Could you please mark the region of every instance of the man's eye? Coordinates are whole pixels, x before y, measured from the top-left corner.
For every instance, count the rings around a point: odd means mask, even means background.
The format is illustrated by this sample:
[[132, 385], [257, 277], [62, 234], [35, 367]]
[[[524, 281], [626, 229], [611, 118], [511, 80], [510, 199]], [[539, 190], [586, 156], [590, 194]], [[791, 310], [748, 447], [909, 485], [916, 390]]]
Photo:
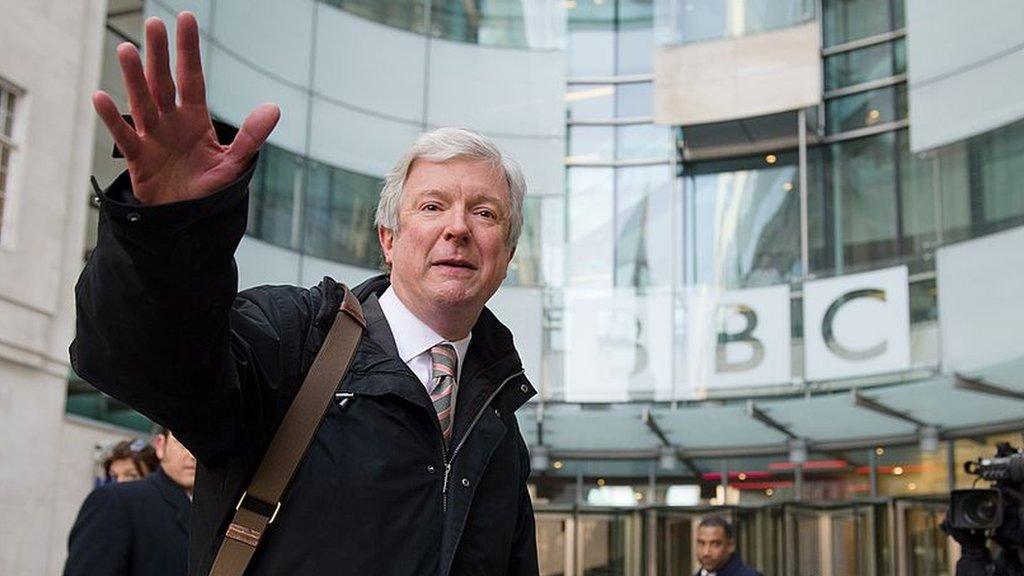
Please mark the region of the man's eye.
[[437, 204], [431, 203], [429, 204], [425, 204], [422, 208], [423, 210], [428, 211], [436, 211], [440, 209], [440, 208]]
[[481, 210], [477, 212], [479, 213], [478, 214], [484, 217], [489, 219], [493, 219], [496, 218], [496, 214], [492, 211], [488, 210]]

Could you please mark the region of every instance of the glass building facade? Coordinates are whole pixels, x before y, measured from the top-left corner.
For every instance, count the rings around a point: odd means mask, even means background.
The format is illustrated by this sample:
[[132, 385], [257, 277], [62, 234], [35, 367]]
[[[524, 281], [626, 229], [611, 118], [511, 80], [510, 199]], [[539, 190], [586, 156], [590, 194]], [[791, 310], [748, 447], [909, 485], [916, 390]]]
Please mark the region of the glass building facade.
[[[250, 100], [243, 93], [267, 86], [296, 117], [262, 151], [251, 187], [249, 226], [239, 257], [240, 271], [254, 280], [309, 284], [328, 272], [350, 283], [371, 275], [381, 264], [373, 218], [383, 174], [417, 132], [456, 123], [478, 129], [524, 163], [530, 183], [523, 235], [495, 309], [510, 322], [540, 396], [520, 412], [521, 429], [532, 452], [541, 560], [547, 574], [676, 574], [692, 570], [694, 521], [711, 509], [729, 514], [739, 526], [741, 550], [767, 574], [941, 574], [949, 571], [950, 551], [936, 529], [948, 490], [971, 482], [959, 469], [963, 460], [989, 454], [1020, 419], [1013, 407], [979, 400], [949, 386], [941, 333], [939, 252], [946, 247], [1024, 225], [1024, 119], [919, 153], [910, 148], [907, 11], [903, 0], [569, 0], [557, 3], [493, 0], [431, 2], [326, 0], [300, 3], [317, 25], [313, 47], [299, 51], [312, 72], [305, 79], [246, 56], [216, 2], [208, 13], [211, 80], [211, 104], [216, 115], [235, 125]], [[816, 105], [695, 125], [656, 124], [657, 58], [662, 47], [736, 42], [809, 24], [820, 27], [820, 98]], [[858, 378], [815, 379], [807, 376], [804, 311], [810, 283], [898, 266], [907, 267], [909, 367]], [[714, 387], [702, 380], [692, 355], [692, 295], [764, 289], [782, 286], [786, 295], [787, 377], [759, 386]], [[382, 80], [387, 89], [367, 89], [377, 70], [350, 69], [330, 60], [331, 34], [339, 30], [378, 49], [399, 69]], [[91, 394], [86, 384], [71, 380], [68, 411], [131, 426], [145, 422]], [[997, 376], [1019, 365], [1020, 354], [977, 368]], [[962, 407], [960, 420], [921, 399], [943, 398]], [[922, 447], [921, 429], [942, 424], [937, 446]], [[918, 424], [873, 411], [871, 402], [885, 402]], [[150, 11], [163, 17], [180, 7], [171, 0], [149, 2]], [[803, 458], [794, 458], [794, 441], [805, 441]]]

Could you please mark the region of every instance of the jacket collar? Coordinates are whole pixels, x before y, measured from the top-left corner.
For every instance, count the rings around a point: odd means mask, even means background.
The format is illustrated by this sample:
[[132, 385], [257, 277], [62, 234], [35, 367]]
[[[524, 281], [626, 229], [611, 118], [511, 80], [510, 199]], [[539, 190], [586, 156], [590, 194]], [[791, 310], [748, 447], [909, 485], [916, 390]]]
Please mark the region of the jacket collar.
[[[511, 332], [485, 307], [472, 330], [473, 335], [462, 370], [459, 393], [461, 406], [473, 407], [469, 410], [456, 410], [455, 434], [467, 425], [459, 417], [460, 411], [467, 419], [478, 410], [480, 404], [488, 398], [510, 377], [522, 371], [522, 363], [514, 346]], [[378, 298], [390, 285], [389, 276], [382, 274], [369, 279], [351, 290], [362, 303], [369, 338], [394, 359], [398, 354], [393, 335], [380, 307]], [[537, 393], [525, 377], [520, 376], [506, 383], [501, 392], [502, 403], [507, 410], [514, 411]]]
[[185, 490], [177, 484], [166, 474], [161, 466], [145, 478], [155, 486], [163, 499], [175, 511], [175, 518], [181, 525], [184, 530], [188, 531], [191, 502]]

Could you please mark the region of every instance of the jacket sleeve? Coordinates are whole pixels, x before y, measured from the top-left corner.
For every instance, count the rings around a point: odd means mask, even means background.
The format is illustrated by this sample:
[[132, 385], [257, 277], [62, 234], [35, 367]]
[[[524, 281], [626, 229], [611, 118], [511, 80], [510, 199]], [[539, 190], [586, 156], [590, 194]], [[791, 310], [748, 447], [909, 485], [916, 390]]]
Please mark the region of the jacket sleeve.
[[527, 486], [527, 481], [530, 471], [530, 459], [525, 444], [520, 436], [519, 440], [521, 457], [524, 461], [522, 468], [525, 472], [521, 478], [521, 493], [515, 538], [507, 572], [508, 576], [535, 576], [539, 575], [538, 555], [536, 537], [535, 518], [530, 495]]
[[114, 491], [101, 487], [94, 490], [86, 499], [81, 508], [70, 533], [68, 544], [68, 555], [63, 572], [64, 576], [119, 575], [127, 575], [131, 550], [131, 525], [120, 501]]
[[155, 206], [143, 206], [133, 199], [128, 173], [122, 173], [102, 197], [97, 244], [76, 285], [77, 333], [70, 350], [73, 367], [83, 379], [171, 430], [201, 460], [208, 462], [270, 437], [300, 381], [305, 339], [321, 300], [319, 291], [288, 287], [261, 287], [237, 295], [237, 272], [233, 255], [246, 227], [248, 182], [254, 170], [255, 162], [239, 180], [207, 198]]

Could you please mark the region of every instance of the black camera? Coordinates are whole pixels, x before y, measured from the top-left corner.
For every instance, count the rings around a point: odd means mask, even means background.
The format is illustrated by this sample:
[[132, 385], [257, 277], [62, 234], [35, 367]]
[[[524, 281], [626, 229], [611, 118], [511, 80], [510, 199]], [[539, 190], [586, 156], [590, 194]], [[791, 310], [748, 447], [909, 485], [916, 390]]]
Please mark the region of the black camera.
[[[1003, 524], [1004, 500], [1002, 490], [996, 489], [968, 489], [952, 490], [950, 500], [950, 524], [953, 528], [981, 530], [995, 529]], [[1006, 482], [1016, 484], [1024, 483], [1024, 454], [1007, 446], [1001, 448], [995, 458], [980, 458], [975, 461], [969, 461], [964, 464], [965, 471], [984, 480], [1000, 483]]]

